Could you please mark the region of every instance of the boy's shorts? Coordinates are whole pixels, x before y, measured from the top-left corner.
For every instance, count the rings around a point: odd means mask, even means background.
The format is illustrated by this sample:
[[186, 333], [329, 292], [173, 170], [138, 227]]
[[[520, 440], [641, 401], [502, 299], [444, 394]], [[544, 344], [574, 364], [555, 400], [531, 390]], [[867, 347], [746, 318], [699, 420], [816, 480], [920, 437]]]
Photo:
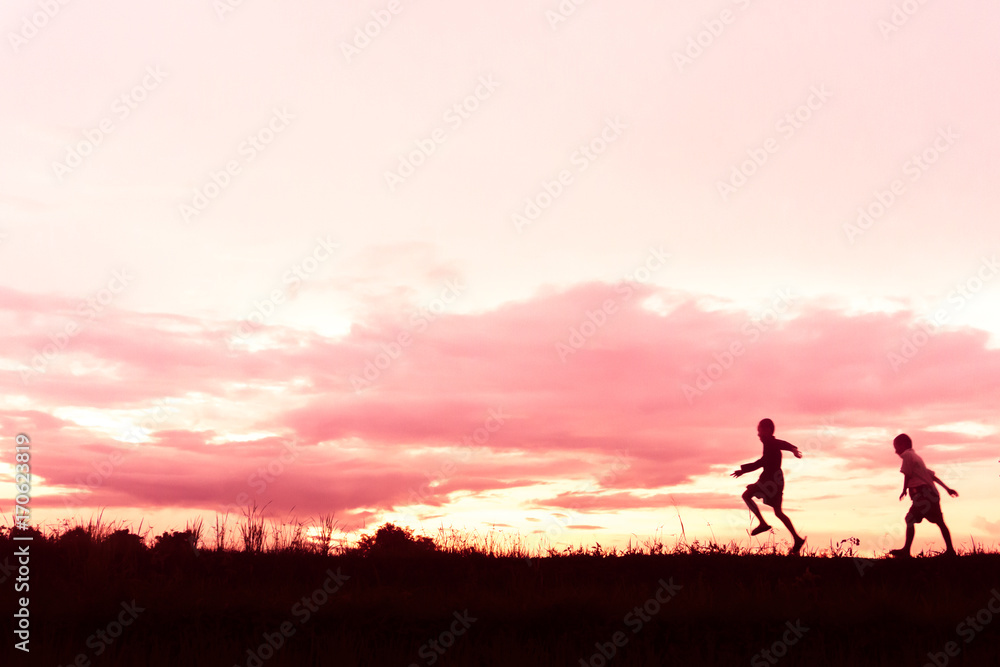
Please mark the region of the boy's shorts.
[[943, 524], [943, 516], [940, 504], [940, 498], [933, 488], [926, 485], [922, 485], [908, 489], [913, 502], [905, 518], [906, 523], [919, 523], [925, 519], [934, 524]]
[[782, 502], [784, 481], [783, 474], [779, 469], [770, 480], [765, 479], [763, 473], [756, 483], [747, 485], [747, 490], [750, 491], [753, 497], [762, 499], [763, 504], [773, 507], [780, 507]]

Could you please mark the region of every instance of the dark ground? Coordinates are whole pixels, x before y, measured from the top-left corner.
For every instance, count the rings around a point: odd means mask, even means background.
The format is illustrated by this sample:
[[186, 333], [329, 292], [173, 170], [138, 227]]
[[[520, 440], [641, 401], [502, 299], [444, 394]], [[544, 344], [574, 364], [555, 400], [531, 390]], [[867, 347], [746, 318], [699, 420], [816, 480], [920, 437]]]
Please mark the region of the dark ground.
[[[31, 653], [13, 650], [14, 575], [8, 574], [2, 585], [4, 642], [0, 652], [2, 665], [268, 665], [526, 665], [914, 665], [1000, 665], [1000, 554], [964, 555], [955, 559], [917, 558], [907, 561], [705, 553], [616, 556], [575, 555], [536, 559], [449, 554], [405, 557], [197, 551], [185, 544], [153, 550], [123, 543], [117, 545], [42, 541], [33, 542], [31, 566]], [[13, 553], [13, 542], [0, 538], [0, 560]]]

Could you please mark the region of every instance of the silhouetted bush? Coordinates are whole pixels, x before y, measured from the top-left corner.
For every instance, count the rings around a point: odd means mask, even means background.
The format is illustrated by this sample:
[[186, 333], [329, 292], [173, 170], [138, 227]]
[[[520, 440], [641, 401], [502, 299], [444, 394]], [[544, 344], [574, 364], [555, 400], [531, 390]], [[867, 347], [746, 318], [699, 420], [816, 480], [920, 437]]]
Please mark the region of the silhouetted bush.
[[91, 536], [83, 527], [77, 526], [59, 536], [57, 544], [62, 548], [82, 552], [88, 551], [92, 547], [93, 543]]
[[190, 531], [181, 531], [165, 532], [156, 538], [152, 551], [153, 562], [161, 567], [182, 568], [194, 561], [198, 554], [196, 544], [196, 535]]
[[107, 536], [103, 543], [106, 555], [110, 563], [121, 571], [132, 573], [149, 561], [149, 553], [141, 536], [124, 529], [120, 529]]
[[145, 546], [142, 537], [125, 529], [119, 529], [107, 537], [106, 542], [112, 552], [120, 552], [125, 553], [144, 550]]
[[413, 537], [412, 529], [395, 526], [391, 523], [386, 523], [378, 529], [374, 535], [366, 535], [361, 538], [358, 545], [359, 552], [364, 555], [396, 556], [429, 554], [437, 550], [435, 543], [428, 537]]

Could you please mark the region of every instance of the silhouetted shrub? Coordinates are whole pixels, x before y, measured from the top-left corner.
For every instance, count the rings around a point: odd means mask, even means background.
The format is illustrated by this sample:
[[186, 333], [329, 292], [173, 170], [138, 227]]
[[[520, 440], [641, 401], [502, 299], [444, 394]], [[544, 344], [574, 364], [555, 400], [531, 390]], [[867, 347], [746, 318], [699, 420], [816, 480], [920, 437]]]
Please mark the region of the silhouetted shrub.
[[141, 551], [144, 547], [142, 537], [125, 529], [116, 530], [116, 531], [107, 537], [106, 543], [112, 551], [119, 551], [123, 552], [134, 551]]
[[180, 567], [189, 563], [195, 559], [198, 554], [196, 544], [196, 536], [192, 531], [181, 531], [165, 532], [156, 538], [152, 551], [154, 563], [161, 566]]
[[358, 550], [365, 555], [415, 555], [433, 553], [437, 548], [434, 542], [428, 537], [413, 537], [412, 529], [395, 526], [391, 523], [386, 523], [378, 529], [374, 535], [366, 535], [361, 538], [358, 545]]
[[81, 552], [88, 550], [93, 544], [91, 536], [83, 527], [77, 526], [63, 533], [58, 539], [58, 545], [63, 548]]

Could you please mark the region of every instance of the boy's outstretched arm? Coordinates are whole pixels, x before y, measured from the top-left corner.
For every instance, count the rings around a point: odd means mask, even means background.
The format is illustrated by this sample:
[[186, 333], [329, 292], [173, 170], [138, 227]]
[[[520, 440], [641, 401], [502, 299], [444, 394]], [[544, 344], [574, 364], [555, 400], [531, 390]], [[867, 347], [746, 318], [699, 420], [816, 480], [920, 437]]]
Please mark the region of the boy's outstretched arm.
[[790, 443], [784, 442], [780, 445], [780, 449], [792, 452], [796, 458], [802, 458], [802, 454], [798, 447]]
[[944, 489], [947, 491], [950, 496], [954, 497], [958, 497], [958, 493], [955, 489], [950, 488], [939, 478], [935, 474], [933, 477], [933, 481], [940, 485]]
[[739, 477], [743, 474], [757, 469], [763, 467], [763, 457], [753, 462], [740, 465], [742, 466], [730, 475], [734, 477]]
[[802, 454], [798, 447], [794, 445], [792, 445], [789, 451], [791, 451], [796, 458], [802, 458]]

